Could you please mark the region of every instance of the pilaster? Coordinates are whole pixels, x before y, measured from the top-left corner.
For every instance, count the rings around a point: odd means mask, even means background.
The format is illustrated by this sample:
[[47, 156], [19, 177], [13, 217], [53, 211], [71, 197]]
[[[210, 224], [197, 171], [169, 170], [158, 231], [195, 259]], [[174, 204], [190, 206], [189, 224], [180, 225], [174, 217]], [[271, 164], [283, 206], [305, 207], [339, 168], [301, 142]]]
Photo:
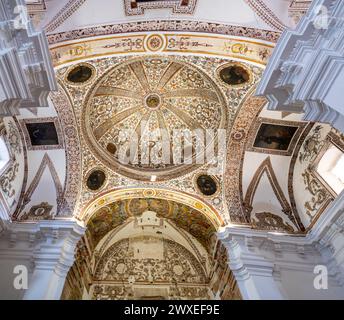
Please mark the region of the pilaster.
[[[11, 223], [1, 238], [0, 260], [9, 266], [7, 271], [10, 278], [7, 286], [11, 288], [11, 283], [15, 276], [12, 270], [13, 266], [18, 265], [25, 265], [28, 269], [28, 288], [24, 290], [23, 294], [19, 296], [26, 300], [30, 300], [37, 299], [41, 300], [48, 299], [56, 300], [60, 298], [67, 274], [74, 261], [75, 247], [86, 229], [74, 220], [52, 220], [50, 221], [42, 221], [35, 223]], [[3, 248], [7, 243], [7, 249]], [[15, 291], [15, 287], [11, 290]]]

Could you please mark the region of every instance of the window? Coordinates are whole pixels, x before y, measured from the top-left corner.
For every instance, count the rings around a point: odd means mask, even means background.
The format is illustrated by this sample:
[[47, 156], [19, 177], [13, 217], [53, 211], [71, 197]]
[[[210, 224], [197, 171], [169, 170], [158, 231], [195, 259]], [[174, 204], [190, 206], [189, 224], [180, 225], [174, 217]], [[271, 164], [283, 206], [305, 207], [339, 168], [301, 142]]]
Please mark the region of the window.
[[344, 153], [338, 148], [334, 145], [330, 144], [328, 148], [320, 160], [316, 168], [317, 172], [326, 183], [332, 188], [335, 193], [340, 194], [344, 187]]
[[3, 170], [3, 169], [6, 165], [10, 159], [10, 157], [8, 149], [4, 139], [4, 137], [0, 137], [0, 174]]

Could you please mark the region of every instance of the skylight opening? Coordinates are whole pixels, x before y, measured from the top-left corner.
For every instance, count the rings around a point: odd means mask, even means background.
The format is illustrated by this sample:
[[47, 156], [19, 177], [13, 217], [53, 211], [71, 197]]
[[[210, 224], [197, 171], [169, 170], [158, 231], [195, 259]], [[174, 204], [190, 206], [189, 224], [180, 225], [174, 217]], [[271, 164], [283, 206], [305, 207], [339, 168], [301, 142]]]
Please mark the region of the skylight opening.
[[9, 152], [7, 146], [3, 137], [0, 137], [0, 173], [1, 173], [3, 169], [6, 165], [9, 162], [10, 158]]
[[317, 167], [317, 171], [327, 184], [332, 188], [335, 193], [340, 194], [344, 188], [344, 153], [338, 148], [334, 145], [330, 145], [326, 152], [324, 154], [319, 163]]
[[10, 158], [9, 152], [7, 146], [3, 137], [0, 137], [0, 173], [1, 173], [3, 169], [6, 165], [9, 162]]

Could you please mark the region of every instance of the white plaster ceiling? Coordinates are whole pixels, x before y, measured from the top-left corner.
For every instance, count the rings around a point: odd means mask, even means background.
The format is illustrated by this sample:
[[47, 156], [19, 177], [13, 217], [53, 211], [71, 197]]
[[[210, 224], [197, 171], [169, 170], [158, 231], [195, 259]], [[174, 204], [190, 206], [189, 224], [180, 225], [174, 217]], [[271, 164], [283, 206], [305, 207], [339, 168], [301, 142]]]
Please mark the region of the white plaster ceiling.
[[[290, 4], [290, 0], [215, 0], [198, 0], [193, 14], [176, 14], [170, 9], [147, 9], [143, 15], [126, 16], [123, 0], [81, 0], [71, 2], [67, 0], [46, 0], [46, 10], [41, 20], [40, 26], [47, 26], [59, 18], [59, 25], [47, 33], [52, 33], [68, 31], [97, 25], [112, 24], [134, 21], [144, 21], [164, 19], [178, 20], [182, 19], [189, 20], [214, 22], [262, 29], [277, 30], [265, 20], [270, 19], [274, 15], [282, 25], [292, 26], [292, 22], [288, 14], [288, 9]], [[76, 5], [76, 9], [70, 10], [71, 4]]]

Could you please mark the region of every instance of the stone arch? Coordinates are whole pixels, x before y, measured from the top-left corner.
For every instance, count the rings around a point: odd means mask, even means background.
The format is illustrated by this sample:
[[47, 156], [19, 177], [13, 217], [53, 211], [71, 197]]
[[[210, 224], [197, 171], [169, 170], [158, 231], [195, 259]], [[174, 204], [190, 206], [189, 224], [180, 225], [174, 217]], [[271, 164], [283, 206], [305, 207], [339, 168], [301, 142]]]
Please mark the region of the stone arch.
[[202, 213], [206, 218], [212, 224], [216, 230], [225, 225], [224, 221], [220, 213], [219, 213], [210, 205], [197, 196], [183, 192], [164, 188], [139, 188], [133, 187], [131, 188], [122, 188], [109, 191], [100, 195], [87, 204], [81, 212], [77, 219], [84, 221], [87, 224], [96, 210], [109, 204], [116, 201], [130, 199], [144, 198], [163, 199], [184, 204]]
[[[78, 218], [86, 223], [87, 230], [78, 247], [76, 260], [68, 275], [62, 297], [68, 299], [155, 299], [212, 299], [216, 298], [229, 299], [237, 299], [241, 298], [234, 276], [229, 267], [227, 255], [223, 253], [223, 246], [217, 238], [217, 232], [224, 223], [219, 213], [203, 201], [186, 193], [160, 188], [127, 188], [113, 190], [100, 195], [86, 206]], [[222, 264], [215, 263], [214, 257], [222, 256]], [[175, 262], [171, 263], [174, 257]]]

